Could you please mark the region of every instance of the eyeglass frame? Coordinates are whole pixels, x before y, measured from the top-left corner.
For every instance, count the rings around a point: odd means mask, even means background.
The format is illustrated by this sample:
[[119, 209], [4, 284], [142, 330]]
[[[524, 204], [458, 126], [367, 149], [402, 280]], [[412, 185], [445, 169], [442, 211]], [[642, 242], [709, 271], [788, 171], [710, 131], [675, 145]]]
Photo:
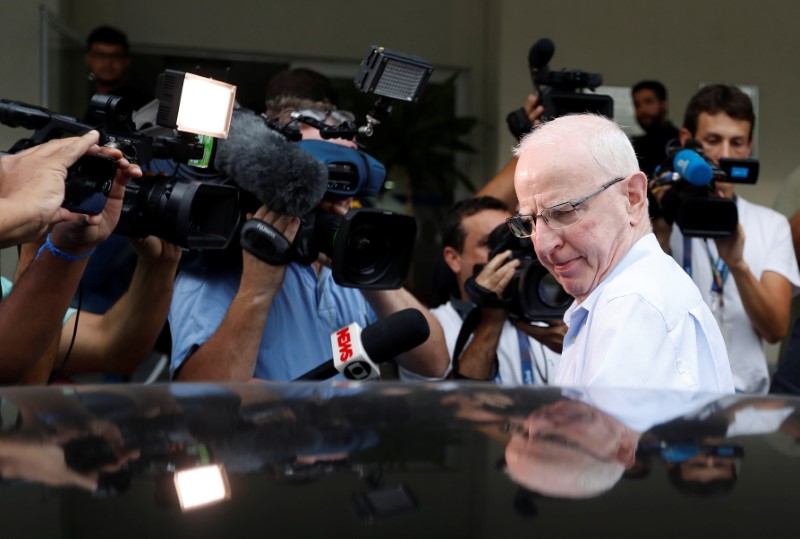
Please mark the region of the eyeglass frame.
[[[293, 111], [290, 115], [293, 120], [311, 124], [315, 122], [320, 125], [332, 125], [325, 122], [330, 118], [337, 122], [334, 126], [347, 124], [355, 122], [355, 116], [352, 112], [341, 109], [324, 110], [309, 108], [304, 109]], [[309, 119], [314, 121], [309, 123]]]
[[[529, 213], [531, 214], [518, 214], [506, 219], [506, 224], [515, 236], [519, 238], [526, 238], [531, 236], [536, 227], [537, 221], [540, 216], [545, 223], [553, 229], [561, 229], [566, 228], [576, 223], [580, 220], [580, 213], [575, 222], [562, 226], [553, 226], [545, 213], [557, 208], [568, 204], [572, 206], [573, 210], [577, 212], [578, 207], [593, 197], [605, 191], [610, 187], [628, 178], [626, 177], [618, 177], [600, 186], [597, 190], [577, 200], [566, 201], [543, 209], [539, 214]], [[531, 218], [533, 225], [530, 233], [523, 235], [518, 234], [512, 222], [516, 222], [523, 217], [527, 217]]]

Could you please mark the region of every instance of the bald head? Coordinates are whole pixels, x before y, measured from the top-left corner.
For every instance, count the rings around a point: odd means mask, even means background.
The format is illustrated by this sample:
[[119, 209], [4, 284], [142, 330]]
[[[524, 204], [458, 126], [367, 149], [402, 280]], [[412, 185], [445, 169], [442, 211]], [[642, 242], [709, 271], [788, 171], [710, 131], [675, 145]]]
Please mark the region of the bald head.
[[647, 205], [647, 178], [639, 169], [635, 153], [627, 137], [617, 124], [604, 117], [591, 114], [581, 114], [561, 117], [541, 125], [521, 141], [515, 153], [519, 158], [515, 171], [515, 182], [520, 214], [538, 215], [531, 237], [540, 262], [553, 274], [565, 290], [580, 303], [617, 265], [636, 241], [651, 231]]

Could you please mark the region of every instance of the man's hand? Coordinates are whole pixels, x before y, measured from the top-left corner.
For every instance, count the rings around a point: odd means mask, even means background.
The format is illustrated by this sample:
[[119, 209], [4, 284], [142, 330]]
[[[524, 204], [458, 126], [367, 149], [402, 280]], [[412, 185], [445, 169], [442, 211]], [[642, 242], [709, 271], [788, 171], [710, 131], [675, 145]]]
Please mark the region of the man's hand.
[[735, 232], [731, 236], [719, 238], [715, 238], [718, 254], [728, 267], [732, 269], [744, 264], [743, 255], [745, 236], [741, 223], [739, 223]]
[[0, 217], [0, 247], [34, 240], [44, 234], [50, 225], [70, 218], [70, 212], [60, 207], [64, 200], [67, 169], [86, 153], [96, 153], [101, 150], [96, 146], [99, 139], [99, 133], [93, 130], [82, 136], [53, 140], [18, 153], [0, 158], [0, 204], [4, 215]]
[[511, 255], [510, 249], [498, 254], [490, 260], [475, 279], [476, 284], [494, 292], [501, 298], [507, 286], [513, 277], [520, 263], [518, 259], [508, 260]]
[[536, 126], [542, 123], [541, 118], [544, 113], [544, 107], [540, 104], [538, 96], [529, 93], [523, 106], [523, 109], [528, 117], [529, 121], [535, 126]]
[[148, 236], [144, 238], [129, 238], [139, 259], [147, 261], [147, 263], [152, 265], [165, 264], [176, 264], [180, 259], [183, 249], [179, 246], [155, 236]]
[[69, 213], [69, 219], [54, 226], [51, 235], [52, 241], [55, 246], [71, 254], [79, 254], [90, 250], [103, 241], [112, 233], [120, 218], [125, 191], [125, 187], [130, 179], [142, 177], [142, 172], [139, 166], [131, 163], [122, 157], [122, 153], [118, 150], [103, 148], [100, 152], [117, 160], [118, 169], [107, 201], [103, 210], [100, 214], [93, 216]]
[[517, 320], [512, 323], [521, 331], [558, 354], [562, 353], [563, 347], [563, 343], [567, 330], [567, 326], [564, 322], [559, 320], [540, 322], [547, 324], [545, 326], [532, 324], [521, 320]]
[[[243, 251], [243, 269], [241, 283], [241, 287], [256, 295], [266, 294], [270, 301], [282, 286], [287, 266], [273, 266], [260, 260], [246, 251]], [[279, 214], [270, 210], [265, 206], [261, 206], [254, 215], [248, 215], [248, 218], [255, 218], [264, 221], [272, 226], [275, 230], [284, 235], [289, 242], [293, 242], [299, 228], [300, 218]]]

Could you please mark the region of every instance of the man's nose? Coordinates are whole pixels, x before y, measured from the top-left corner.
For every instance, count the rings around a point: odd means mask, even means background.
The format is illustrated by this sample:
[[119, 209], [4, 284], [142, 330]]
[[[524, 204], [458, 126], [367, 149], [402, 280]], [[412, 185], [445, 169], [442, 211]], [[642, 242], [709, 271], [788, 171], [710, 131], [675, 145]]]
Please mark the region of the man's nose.
[[559, 230], [554, 230], [549, 224], [545, 222], [543, 218], [539, 218], [535, 226], [535, 232], [530, 236], [535, 250], [540, 257], [545, 257], [562, 243], [561, 235]]

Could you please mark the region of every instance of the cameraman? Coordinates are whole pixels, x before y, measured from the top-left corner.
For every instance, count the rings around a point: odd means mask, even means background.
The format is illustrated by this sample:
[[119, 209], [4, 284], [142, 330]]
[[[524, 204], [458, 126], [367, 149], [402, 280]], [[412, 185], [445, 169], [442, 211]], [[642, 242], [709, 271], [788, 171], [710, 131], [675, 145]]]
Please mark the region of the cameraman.
[[[734, 235], [710, 241], [706, 238], [684, 238], [676, 225], [664, 227], [654, 223], [654, 229], [663, 231], [659, 240], [662, 245], [669, 245], [673, 257], [690, 275], [714, 313], [726, 343], [736, 390], [749, 393], [767, 393], [769, 378], [763, 342], [775, 343], [782, 339], [788, 331], [791, 298], [800, 281], [789, 224], [786, 218], [771, 209], [748, 202], [735, 193], [735, 183], [716, 183], [717, 196], [735, 201], [738, 213], [738, 225]], [[745, 158], [750, 156], [755, 117], [750, 98], [735, 86], [717, 84], [706, 86], [696, 93], [688, 105], [679, 138], [682, 145], [691, 139], [699, 141], [706, 157], [717, 163], [722, 158]]]
[[442, 227], [443, 254], [445, 262], [456, 278], [458, 285], [458, 297], [453, 297], [445, 304], [432, 310], [444, 329], [449, 353], [452, 358], [466, 316], [474, 309], [480, 309], [480, 320], [474, 329], [473, 337], [465, 347], [458, 360], [458, 372], [451, 372], [453, 377], [480, 380], [492, 380], [505, 384], [548, 384], [557, 367], [567, 326], [561, 321], [553, 322], [544, 326], [534, 325], [521, 321], [510, 322], [507, 311], [500, 306], [476, 306], [470, 302], [464, 284], [474, 273], [476, 264], [486, 265], [475, 278], [476, 283], [501, 297], [520, 264], [518, 259], [509, 259], [510, 251], [501, 252], [488, 261], [490, 250], [487, 237], [498, 226], [505, 226], [505, 220], [512, 216], [504, 202], [491, 197], [479, 197], [462, 201], [455, 205], [446, 217]]
[[[220, 267], [207, 264], [183, 270], [178, 276], [169, 319], [173, 340], [171, 371], [173, 379], [183, 381], [203, 380], [242, 381], [254, 378], [284, 381], [293, 380], [332, 357], [330, 334], [355, 321], [362, 326], [405, 308], [413, 307], [423, 312], [429, 322], [431, 334], [426, 342], [398, 359], [400, 366], [425, 377], [442, 377], [448, 364], [443, 333], [436, 319], [405, 289], [361, 291], [340, 286], [333, 279], [331, 269], [319, 261], [307, 265], [293, 262], [283, 266], [269, 265], [243, 250], [241, 268], [231, 263]], [[314, 109], [333, 121], [334, 97], [329, 80], [313, 71], [301, 69], [281, 73], [268, 85], [267, 116], [286, 122], [291, 111]], [[277, 214], [264, 205], [252, 216], [267, 222], [292, 242], [298, 230], [300, 218]], [[350, 198], [325, 198], [319, 208], [343, 215], [350, 206]], [[320, 138], [317, 130], [303, 124], [301, 131], [303, 138]], [[351, 141], [337, 139], [330, 142], [353, 145]]]
[[[83, 136], [56, 140], [19, 153], [0, 158], [0, 188], [5, 203], [13, 201], [8, 213], [2, 212], [4, 219], [10, 214], [14, 219], [4, 220], [1, 231], [4, 244], [32, 240], [49, 230], [45, 240], [34, 255], [23, 257], [31, 262], [18, 272], [13, 291], [10, 282], [3, 279], [3, 299], [0, 303], [0, 341], [3, 345], [0, 361], [0, 383], [16, 383], [31, 372], [35, 364], [53, 352], [60, 339], [62, 324], [73, 312], [67, 313], [70, 300], [82, 276], [88, 257], [97, 245], [111, 234], [119, 218], [125, 185], [131, 178], [141, 176], [141, 170], [124, 159], [119, 150], [99, 149], [96, 145], [100, 136], [95, 130]], [[83, 154], [101, 152], [116, 159], [118, 168], [108, 200], [101, 214], [91, 216], [75, 214], [60, 208], [64, 195], [64, 185], [68, 168]]]

